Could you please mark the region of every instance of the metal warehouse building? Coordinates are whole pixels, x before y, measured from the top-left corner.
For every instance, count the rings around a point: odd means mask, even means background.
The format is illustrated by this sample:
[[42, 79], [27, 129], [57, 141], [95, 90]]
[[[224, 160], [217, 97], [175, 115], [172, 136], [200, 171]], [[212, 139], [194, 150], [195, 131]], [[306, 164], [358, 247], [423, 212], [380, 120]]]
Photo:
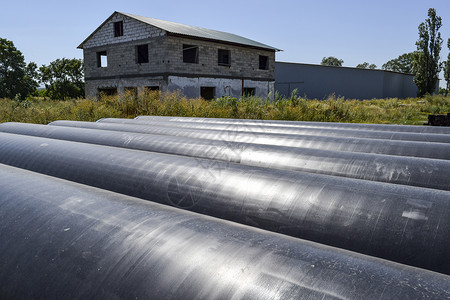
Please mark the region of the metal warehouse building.
[[331, 94], [338, 96], [343, 96], [348, 99], [361, 99], [386, 98], [395, 97], [400, 98], [417, 97], [417, 87], [413, 81], [414, 75], [389, 71], [329, 66], [296, 63], [276, 62], [275, 71], [275, 89], [282, 95], [289, 96], [295, 88], [298, 95], [313, 99], [313, 98], [320, 99], [326, 98]]

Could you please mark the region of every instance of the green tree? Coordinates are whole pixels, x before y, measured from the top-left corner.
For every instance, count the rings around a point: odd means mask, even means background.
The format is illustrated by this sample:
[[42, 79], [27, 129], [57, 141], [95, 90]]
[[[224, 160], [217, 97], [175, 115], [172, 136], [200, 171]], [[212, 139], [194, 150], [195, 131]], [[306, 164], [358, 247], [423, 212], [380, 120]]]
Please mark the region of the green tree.
[[344, 61], [335, 57], [331, 56], [327, 57], [323, 57], [321, 64], [321, 65], [332, 66], [342, 66], [342, 65]]
[[36, 79], [38, 75], [36, 71], [37, 67], [35, 63], [31, 62], [27, 65], [24, 58], [23, 54], [15, 47], [13, 42], [6, 39], [0, 38], [0, 98], [15, 98], [24, 99], [31, 93], [35, 91], [38, 86]]
[[[444, 78], [446, 82], [446, 86], [445, 95], [446, 97], [450, 88], [450, 51], [448, 55], [447, 57], [447, 61], [445, 61], [443, 62]], [[447, 46], [449, 49], [450, 50], [450, 37], [447, 42]]]
[[418, 87], [418, 96], [422, 96], [426, 94], [432, 94], [435, 90], [438, 80], [438, 73], [439, 75], [441, 65], [439, 61], [440, 57], [439, 56], [442, 44], [442, 39], [439, 30], [442, 25], [441, 17], [437, 16], [434, 8], [430, 8], [428, 11], [428, 18], [418, 26], [419, 34], [419, 38], [416, 43], [418, 52], [414, 56], [412, 67], [414, 76], [414, 81]]
[[81, 59], [70, 59], [62, 58], [51, 62], [48, 66], [44, 65], [39, 68], [41, 82], [46, 86], [46, 95], [52, 99], [62, 99], [84, 97], [84, 83], [83, 79], [84, 75], [83, 68], [83, 63]]
[[390, 60], [384, 64], [382, 65], [382, 69], [385, 70], [399, 72], [405, 73], [412, 74], [412, 62], [417, 54], [416, 52], [411, 52], [409, 53], [405, 53], [399, 56], [398, 58]]
[[367, 62], [363, 62], [365, 63], [358, 64], [356, 67], [356, 68], [367, 69], [375, 69], [378, 67], [374, 64], [370, 64]]

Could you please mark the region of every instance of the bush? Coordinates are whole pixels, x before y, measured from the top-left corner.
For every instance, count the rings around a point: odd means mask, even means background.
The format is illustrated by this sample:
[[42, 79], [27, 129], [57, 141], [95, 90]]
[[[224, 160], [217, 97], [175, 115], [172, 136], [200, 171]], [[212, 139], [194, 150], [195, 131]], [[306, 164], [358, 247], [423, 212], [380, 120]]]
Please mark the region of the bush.
[[299, 97], [294, 92], [289, 99], [282, 99], [278, 95], [272, 103], [267, 99], [250, 96], [239, 99], [227, 96], [210, 101], [202, 99], [188, 99], [177, 92], [169, 93], [162, 93], [158, 91], [153, 91], [137, 96], [132, 92], [119, 96], [101, 96], [98, 101], [94, 101], [83, 99], [55, 101], [39, 97], [30, 97], [24, 101], [20, 99], [0, 99], [0, 123], [10, 121], [46, 124], [59, 119], [87, 121], [95, 121], [101, 118], [109, 117], [122, 118], [133, 118], [139, 115], [152, 115], [198, 117], [224, 118], [271, 119], [307, 121], [346, 122], [371, 123], [414, 124], [422, 124], [427, 121], [428, 114], [433, 114], [450, 112], [450, 98], [442, 95], [426, 96], [422, 98], [397, 99], [347, 100], [341, 97], [332, 96], [324, 100], [309, 100]]

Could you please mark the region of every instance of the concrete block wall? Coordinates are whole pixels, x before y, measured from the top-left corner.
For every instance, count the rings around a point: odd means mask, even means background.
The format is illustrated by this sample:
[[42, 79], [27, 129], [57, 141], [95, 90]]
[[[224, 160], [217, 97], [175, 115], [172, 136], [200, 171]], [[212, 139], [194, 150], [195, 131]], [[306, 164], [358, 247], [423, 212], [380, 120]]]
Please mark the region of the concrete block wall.
[[[165, 31], [147, 24], [145, 24], [134, 19], [120, 14], [114, 14], [111, 19], [100, 27], [83, 46], [85, 67], [85, 73], [86, 81], [103, 77], [119, 76], [137, 74], [160, 73], [165, 72], [166, 69], [162, 62], [164, 58], [163, 40]], [[136, 61], [136, 46], [147, 44], [149, 49], [149, 63], [138, 64]], [[107, 54], [107, 67], [103, 67], [99, 68], [97, 62], [97, 52], [103, 52], [104, 50]], [[123, 21], [123, 36], [114, 37], [114, 22]]]
[[[153, 74], [167, 72], [168, 68], [165, 56], [164, 45], [163, 41], [164, 37], [156, 37], [133, 41], [84, 49], [85, 74], [86, 80], [94, 79], [102, 77], [148, 74]], [[137, 63], [137, 59], [136, 46], [148, 44], [149, 58], [149, 63]], [[107, 67], [98, 67], [97, 62], [97, 52], [101, 52], [106, 50], [107, 56]]]
[[[183, 74], [196, 77], [201, 76], [208, 76], [261, 79], [273, 81], [275, 77], [275, 52], [236, 46], [193, 39], [162, 35], [154, 37], [120, 43], [108, 44], [84, 49], [85, 73], [86, 79], [101, 77], [156, 73]], [[199, 64], [183, 62], [183, 44], [195, 45], [199, 47]], [[136, 46], [148, 44], [149, 52], [149, 62], [140, 64], [136, 63]], [[218, 66], [218, 49], [230, 50], [231, 62], [230, 66]], [[97, 52], [107, 52], [107, 67], [97, 67]], [[268, 56], [269, 70], [259, 70], [259, 55]]]
[[255, 88], [255, 96], [266, 98], [270, 93], [273, 97], [274, 92], [275, 82], [273, 81], [265, 81], [245, 80], [239, 79], [198, 77], [194, 78], [175, 76], [169, 76], [168, 79], [167, 91], [174, 91], [179, 90], [186, 96], [192, 98], [196, 98], [200, 97], [200, 87], [215, 87], [215, 97], [218, 98], [225, 96], [230, 96], [238, 98], [242, 96], [242, 85], [245, 88]]
[[[155, 37], [162, 36], [166, 33], [160, 29], [138, 21], [132, 18], [118, 14], [117, 13], [96, 32], [95, 32], [83, 46], [84, 49], [127, 42], [145, 39]], [[123, 21], [123, 36], [115, 37], [114, 34], [114, 23], [119, 21]]]
[[[164, 40], [166, 52], [166, 59], [170, 61], [168, 68], [169, 72], [177, 74], [207, 75], [210, 76], [224, 76], [238, 78], [252, 78], [274, 80], [275, 72], [275, 52], [267, 50], [255, 49], [244, 47], [194, 39], [168, 35]], [[194, 45], [199, 46], [199, 59], [198, 64], [192, 63], [183, 63], [183, 44]], [[218, 49], [230, 50], [231, 62], [231, 66], [218, 66]], [[259, 55], [268, 56], [269, 62], [269, 66], [268, 70], [259, 70]]]
[[262, 81], [219, 78], [191, 77], [169, 76], [166, 78], [162, 76], [154, 76], [156, 77], [134, 78], [100, 79], [87, 81], [85, 87], [87, 99], [96, 99], [98, 96], [98, 89], [116, 88], [118, 93], [124, 93], [126, 87], [137, 87], [139, 93], [143, 92], [145, 87], [158, 86], [161, 91], [179, 91], [188, 98], [199, 98], [201, 87], [215, 87], [215, 98], [226, 96], [230, 96], [238, 98], [242, 96], [242, 85], [246, 88], [255, 88], [255, 96], [264, 98], [270, 95], [273, 99], [275, 85], [275, 81]]
[[143, 92], [145, 87], [152, 87], [156, 86], [163, 91], [167, 90], [167, 79], [161, 76], [154, 76], [156, 77], [134, 78], [129, 78], [107, 79], [92, 80], [86, 81], [85, 90], [86, 98], [94, 100], [97, 99], [99, 93], [99, 89], [116, 88], [118, 93], [121, 94], [125, 92], [125, 88], [132, 87], [137, 87], [139, 93]]

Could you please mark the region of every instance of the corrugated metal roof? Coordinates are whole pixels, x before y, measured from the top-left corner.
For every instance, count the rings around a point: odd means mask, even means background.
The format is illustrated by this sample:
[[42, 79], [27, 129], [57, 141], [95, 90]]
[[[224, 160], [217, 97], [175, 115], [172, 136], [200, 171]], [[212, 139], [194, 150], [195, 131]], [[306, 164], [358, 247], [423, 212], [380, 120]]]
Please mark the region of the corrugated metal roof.
[[[282, 51], [278, 49], [270, 46], [235, 34], [203, 28], [162, 20], [125, 13], [120, 12], [116, 12], [112, 15], [116, 13], [121, 14], [142, 22], [156, 27], [173, 34], [183, 35], [191, 37], [212, 40], [259, 48], [277, 51]], [[92, 34], [78, 47], [82, 48], [82, 45], [94, 34]], [[100, 27], [107, 21], [107, 19]]]

